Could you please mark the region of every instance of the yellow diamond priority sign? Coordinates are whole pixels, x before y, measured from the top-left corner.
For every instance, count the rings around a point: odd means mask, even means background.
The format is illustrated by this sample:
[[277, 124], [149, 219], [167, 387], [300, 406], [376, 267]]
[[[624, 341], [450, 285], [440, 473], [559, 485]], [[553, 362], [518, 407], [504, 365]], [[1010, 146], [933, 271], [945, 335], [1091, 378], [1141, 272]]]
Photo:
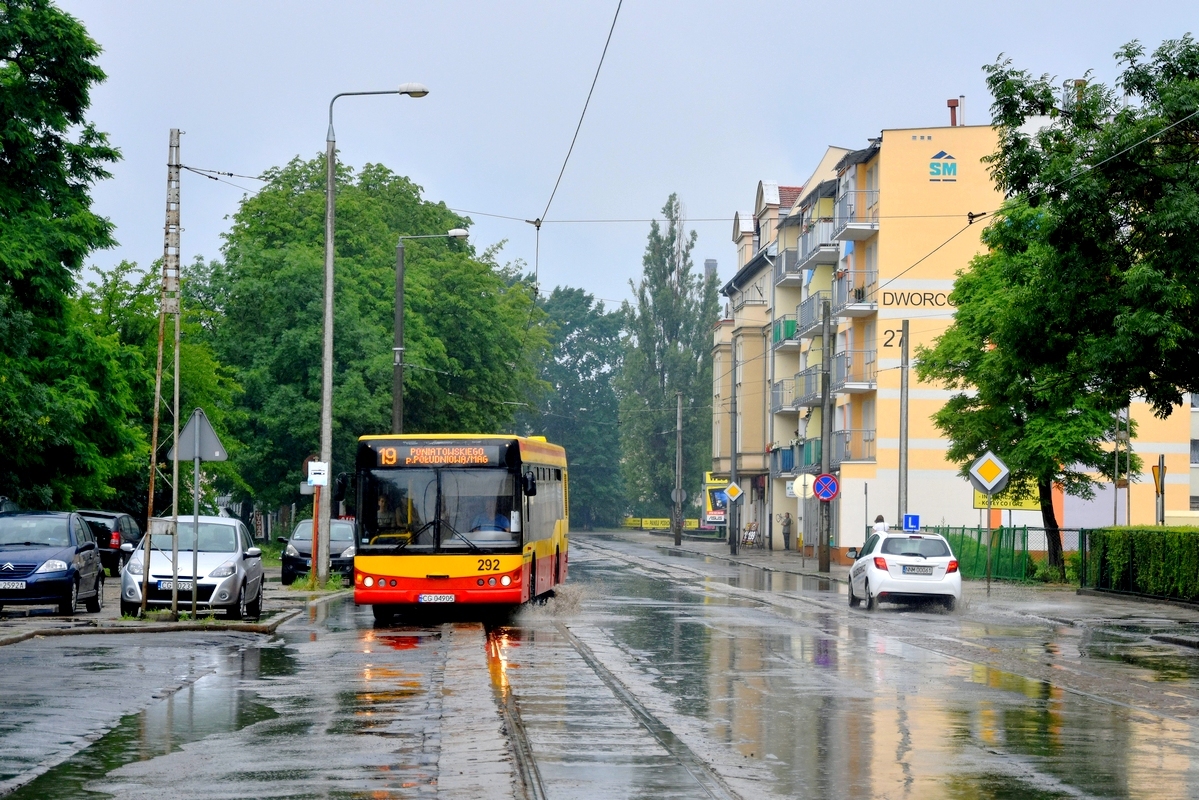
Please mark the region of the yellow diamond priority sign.
[[977, 488], [985, 494], [994, 494], [1003, 490], [1006, 486], [1010, 475], [1010, 471], [1004, 462], [991, 452], [989, 450], [973, 464], [969, 472]]
[[736, 501], [744, 492], [736, 482], [730, 482], [724, 491], [730, 502], [731, 501]]

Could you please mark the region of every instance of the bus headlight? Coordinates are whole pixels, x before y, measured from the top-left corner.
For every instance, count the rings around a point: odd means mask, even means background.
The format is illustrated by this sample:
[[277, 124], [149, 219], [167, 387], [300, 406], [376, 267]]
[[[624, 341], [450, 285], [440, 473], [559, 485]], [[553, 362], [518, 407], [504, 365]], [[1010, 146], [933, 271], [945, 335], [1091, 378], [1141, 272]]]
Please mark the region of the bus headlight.
[[369, 587], [367, 588], [374, 586], [374, 581], [373, 577], [367, 576], [363, 581], [364, 586]]
[[500, 582], [503, 586], [507, 586], [511, 584], [511, 579], [509, 575], [505, 575], [501, 577]]

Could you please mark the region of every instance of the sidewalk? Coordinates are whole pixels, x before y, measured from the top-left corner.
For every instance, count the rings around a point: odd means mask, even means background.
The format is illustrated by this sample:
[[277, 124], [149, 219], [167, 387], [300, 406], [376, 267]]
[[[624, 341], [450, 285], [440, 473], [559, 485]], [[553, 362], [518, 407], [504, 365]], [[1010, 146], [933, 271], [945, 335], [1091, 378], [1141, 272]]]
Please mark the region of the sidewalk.
[[621, 530], [613, 532], [616, 537], [628, 541], [651, 545], [667, 551], [697, 555], [764, 570], [832, 580], [843, 583], [848, 583], [849, 566], [831, 564], [829, 573], [818, 572], [818, 562], [815, 557], [803, 558], [798, 552], [739, 547], [737, 556], [730, 556], [728, 541], [707, 541], [685, 537], [681, 546], [675, 548], [670, 532], [657, 532]]

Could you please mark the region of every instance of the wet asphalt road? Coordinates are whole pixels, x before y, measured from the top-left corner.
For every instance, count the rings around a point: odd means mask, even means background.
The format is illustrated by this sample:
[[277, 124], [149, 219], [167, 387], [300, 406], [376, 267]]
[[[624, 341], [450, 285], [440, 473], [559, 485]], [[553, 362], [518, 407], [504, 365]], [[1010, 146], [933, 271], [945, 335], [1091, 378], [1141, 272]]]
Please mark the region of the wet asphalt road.
[[369, 611], [338, 601], [283, 626], [277, 636], [193, 634], [90, 636], [35, 640], [0, 648], [0, 789], [41, 771], [13, 797], [538, 797], [561, 798], [784, 797], [1126, 797], [1181, 798], [1199, 796], [1199, 755], [1194, 747], [1199, 700], [1199, 652], [1149, 638], [1154, 634], [1199, 632], [1199, 612], [1077, 596], [1064, 592], [998, 586], [989, 600], [971, 584], [962, 613], [886, 608], [872, 614], [847, 608], [843, 585], [670, 553], [632, 538], [575, 535], [569, 584], [555, 599], [484, 630], [468, 623], [374, 628]]

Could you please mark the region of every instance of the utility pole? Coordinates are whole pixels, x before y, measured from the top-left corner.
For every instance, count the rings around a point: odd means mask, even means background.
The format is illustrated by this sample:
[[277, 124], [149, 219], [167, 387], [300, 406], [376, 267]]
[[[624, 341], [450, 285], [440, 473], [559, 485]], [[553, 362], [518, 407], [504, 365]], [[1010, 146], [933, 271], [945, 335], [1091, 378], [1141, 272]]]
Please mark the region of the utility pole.
[[404, 401], [403, 396], [404, 342], [404, 286], [405, 252], [403, 238], [399, 238], [396, 249], [396, 274], [395, 285], [393, 385], [392, 434], [403, 434]]
[[909, 407], [909, 320], [902, 320], [900, 346], [901, 351], [900, 388], [898, 475], [898, 507], [897, 522], [901, 527], [907, 510], [908, 488], [908, 454], [909, 434], [908, 429]]
[[[158, 338], [150, 460], [149, 483], [146, 526], [145, 530], [146, 546], [143, 562], [143, 578], [141, 612], [144, 617], [146, 611], [150, 571], [151, 535], [157, 466], [158, 439], [161, 403], [162, 375], [166, 315], [175, 314], [176, 351], [174, 423], [176, 438], [178, 430], [178, 353], [180, 298], [179, 252], [180, 240], [180, 129], [171, 129], [169, 136], [167, 193]], [[177, 485], [177, 469], [174, 480]]]
[[682, 484], [682, 408], [683, 394], [679, 390], [676, 394], [677, 405], [676, 422], [676, 453], [675, 476], [675, 487], [672, 497], [674, 501], [674, 546], [681, 546], [682, 542], [683, 518], [683, 502], [684, 498]]
[[[822, 411], [821, 432], [821, 473], [828, 474], [831, 467], [830, 449], [832, 437], [832, 418], [831, 365], [833, 354], [831, 335], [831, 302], [826, 299], [822, 305], [822, 325], [821, 406]], [[831, 501], [820, 501], [820, 525], [818, 563], [818, 571], [827, 574], [830, 570]]]
[[[734, 335], [731, 339], [731, 357], [732, 369], [730, 377], [731, 391], [731, 414], [730, 437], [731, 460], [730, 469], [730, 485], [737, 482], [738, 472], [737, 409], [737, 359], [736, 340]], [[739, 517], [737, 513], [738, 505], [730, 497], [726, 502], [726, 514], [727, 534], [729, 542], [730, 554], [736, 556], [738, 551], [738, 527]]]

